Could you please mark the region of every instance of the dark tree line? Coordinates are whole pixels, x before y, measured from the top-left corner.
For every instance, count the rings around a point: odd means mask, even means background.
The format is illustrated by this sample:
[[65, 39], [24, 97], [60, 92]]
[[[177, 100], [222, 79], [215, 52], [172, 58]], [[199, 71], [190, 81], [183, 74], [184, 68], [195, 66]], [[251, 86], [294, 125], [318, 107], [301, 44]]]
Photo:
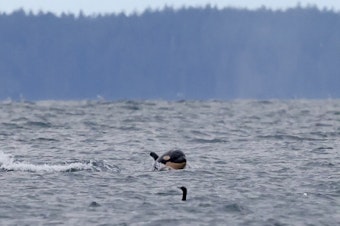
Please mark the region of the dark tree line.
[[95, 17], [81, 15], [77, 16], [64, 14], [58, 17], [50, 13], [42, 13], [35, 15], [19, 11], [9, 14], [0, 14], [0, 99], [10, 98], [17, 99], [21, 95], [26, 99], [94, 99], [99, 95], [107, 99], [183, 99], [284, 98], [340, 98], [340, 13], [312, 8], [296, 8], [284, 11], [274, 11], [263, 8], [255, 11], [228, 8], [221, 10], [209, 7], [203, 8], [193, 8], [178, 10], [167, 8], [161, 11], [146, 11], [140, 15], [115, 14]]

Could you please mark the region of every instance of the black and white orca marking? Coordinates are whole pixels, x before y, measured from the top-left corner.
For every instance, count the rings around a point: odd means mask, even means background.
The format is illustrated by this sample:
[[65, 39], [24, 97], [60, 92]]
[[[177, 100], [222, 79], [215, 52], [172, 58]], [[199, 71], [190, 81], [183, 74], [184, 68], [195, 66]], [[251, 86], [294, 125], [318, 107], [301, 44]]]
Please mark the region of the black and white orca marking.
[[155, 161], [153, 168], [155, 170], [180, 169], [184, 169], [186, 165], [186, 157], [184, 153], [182, 151], [175, 149], [176, 150], [171, 150], [167, 152], [160, 156], [158, 156], [155, 152], [151, 152], [150, 155]]

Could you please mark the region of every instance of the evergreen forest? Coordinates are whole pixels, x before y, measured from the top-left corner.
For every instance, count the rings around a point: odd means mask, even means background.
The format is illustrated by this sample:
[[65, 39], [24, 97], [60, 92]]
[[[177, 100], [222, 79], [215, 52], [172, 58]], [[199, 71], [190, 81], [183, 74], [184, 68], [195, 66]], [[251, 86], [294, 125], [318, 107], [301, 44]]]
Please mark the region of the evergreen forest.
[[10, 14], [0, 13], [0, 100], [9, 99], [43, 100], [47, 99], [64, 100], [95, 99], [99, 97], [109, 100], [132, 99], [162, 99], [169, 100], [192, 99], [200, 100], [209, 99], [251, 99], [340, 98], [340, 13], [329, 10], [321, 10], [314, 7], [301, 8], [297, 7], [282, 11], [263, 8], [255, 10], [229, 8], [221, 9], [208, 6], [202, 8], [185, 8], [177, 10], [166, 8], [159, 11], [147, 10], [139, 14], [125, 15], [124, 13], [92, 16], [65, 14], [58, 16], [51, 13], [31, 13], [19, 10]]

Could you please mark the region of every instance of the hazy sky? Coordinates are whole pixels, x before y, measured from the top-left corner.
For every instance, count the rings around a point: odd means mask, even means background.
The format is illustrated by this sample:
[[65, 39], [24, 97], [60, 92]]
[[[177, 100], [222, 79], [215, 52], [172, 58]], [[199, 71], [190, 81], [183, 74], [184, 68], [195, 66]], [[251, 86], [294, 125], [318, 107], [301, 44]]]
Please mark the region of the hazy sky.
[[333, 9], [340, 12], [340, 0], [0, 0], [0, 12], [11, 12], [17, 9], [22, 8], [26, 10], [31, 10], [37, 13], [39, 10], [46, 11], [51, 11], [59, 14], [62, 12], [69, 12], [78, 13], [81, 9], [85, 14], [108, 13], [126, 11], [124, 12], [129, 13], [136, 11], [140, 12], [149, 7], [155, 9], [163, 8], [166, 5], [178, 8], [184, 5], [187, 6], [203, 6], [209, 3], [217, 6], [221, 8], [228, 6], [247, 8], [255, 9], [263, 6], [274, 9], [292, 7], [296, 6], [299, 2], [301, 6], [311, 5], [315, 5], [321, 8]]

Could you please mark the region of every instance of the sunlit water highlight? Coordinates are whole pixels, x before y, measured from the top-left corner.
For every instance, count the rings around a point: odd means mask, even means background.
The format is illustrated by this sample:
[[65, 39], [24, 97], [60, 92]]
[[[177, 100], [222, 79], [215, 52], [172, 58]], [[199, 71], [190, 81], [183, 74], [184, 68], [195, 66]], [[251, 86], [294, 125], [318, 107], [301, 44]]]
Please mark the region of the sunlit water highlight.
[[[324, 100], [314, 101], [296, 100], [291, 101], [183, 101], [177, 102], [155, 101], [127, 101], [113, 102], [95, 101], [63, 102], [59, 101], [29, 102], [0, 102], [0, 225], [340, 225], [340, 100]], [[189, 165], [185, 170], [152, 172], [153, 161], [148, 152], [154, 151], [159, 154], [174, 148], [179, 148], [186, 153]], [[186, 186], [188, 190], [187, 202], [182, 201], [179, 186]]]

